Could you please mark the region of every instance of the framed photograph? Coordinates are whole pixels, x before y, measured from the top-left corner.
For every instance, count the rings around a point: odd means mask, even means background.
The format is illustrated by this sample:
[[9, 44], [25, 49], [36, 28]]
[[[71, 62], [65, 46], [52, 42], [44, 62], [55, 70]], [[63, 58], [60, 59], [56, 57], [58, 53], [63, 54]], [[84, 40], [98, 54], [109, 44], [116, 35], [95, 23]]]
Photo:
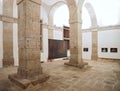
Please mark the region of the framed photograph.
[[88, 52], [88, 48], [83, 48], [84, 53], [85, 52]]
[[110, 52], [115, 53], [119, 52], [118, 51], [118, 49], [116, 48], [110, 48]]
[[101, 48], [101, 52], [108, 52], [108, 48]]

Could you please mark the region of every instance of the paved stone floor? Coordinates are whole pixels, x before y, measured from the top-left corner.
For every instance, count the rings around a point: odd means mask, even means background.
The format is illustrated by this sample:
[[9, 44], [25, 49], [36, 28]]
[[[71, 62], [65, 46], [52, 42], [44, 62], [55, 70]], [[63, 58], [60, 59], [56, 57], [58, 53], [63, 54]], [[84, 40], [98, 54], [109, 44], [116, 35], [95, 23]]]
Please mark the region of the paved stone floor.
[[[89, 65], [82, 69], [77, 68], [65, 65], [64, 66], [64, 62], [66, 62], [66, 60], [62, 60], [64, 61], [56, 61], [52, 62], [42, 63], [42, 65], [44, 73], [46, 73], [50, 75], [50, 79], [48, 81], [41, 84], [38, 87], [31, 90], [22, 90], [25, 91], [120, 91], [120, 61], [87, 61]], [[9, 68], [4, 68], [0, 69], [0, 91], [23, 91], [15, 85], [10, 82], [7, 78], [8, 78], [8, 74], [11, 74], [16, 72], [17, 71], [17, 67], [7, 67]]]

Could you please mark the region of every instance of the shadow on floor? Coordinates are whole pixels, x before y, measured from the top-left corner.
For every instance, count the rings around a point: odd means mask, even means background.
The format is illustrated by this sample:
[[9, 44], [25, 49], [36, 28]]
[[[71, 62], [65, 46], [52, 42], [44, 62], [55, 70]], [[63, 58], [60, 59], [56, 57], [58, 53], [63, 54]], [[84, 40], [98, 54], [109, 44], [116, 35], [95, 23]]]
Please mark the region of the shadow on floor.
[[0, 91], [12, 91], [11, 86], [12, 88], [12, 86], [9, 80], [7, 79], [3, 79], [1, 80], [0, 81]]

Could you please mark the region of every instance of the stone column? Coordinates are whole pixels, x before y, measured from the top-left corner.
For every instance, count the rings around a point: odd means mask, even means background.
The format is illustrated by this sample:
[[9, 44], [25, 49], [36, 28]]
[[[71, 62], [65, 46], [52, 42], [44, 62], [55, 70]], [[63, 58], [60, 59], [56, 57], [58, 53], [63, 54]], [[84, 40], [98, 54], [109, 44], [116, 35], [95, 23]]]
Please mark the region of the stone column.
[[54, 38], [53, 33], [54, 33], [54, 29], [52, 27], [48, 27], [48, 39], [53, 39]]
[[[19, 54], [19, 65], [18, 69], [17, 74], [9, 75], [9, 79], [14, 82], [18, 85], [22, 87], [23, 88], [27, 88], [30, 84], [35, 85], [41, 82], [47, 81], [46, 80], [50, 77], [47, 75], [43, 74], [41, 65], [40, 60], [40, 23], [39, 19], [40, 15], [40, 7], [41, 1], [39, 0], [18, 0], [17, 4], [18, 4], [18, 36]], [[24, 80], [25, 79], [27, 80]]]
[[81, 24], [83, 24], [79, 21], [72, 21], [74, 20], [70, 21], [70, 61], [68, 63], [64, 63], [67, 65], [74, 66], [81, 68], [85, 66], [84, 65], [88, 64], [86, 63], [84, 63], [82, 59], [82, 35]]
[[[55, 31], [53, 21], [54, 19], [53, 20], [54, 17], [54, 13], [55, 12], [51, 11], [48, 17], [48, 25], [51, 25], [49, 26], [48, 27], [48, 39], [53, 39], [54, 37], [54, 29]], [[50, 8], [50, 7], [49, 6], [49, 8]]]
[[91, 60], [97, 60], [98, 58], [98, 31], [96, 30], [92, 30], [92, 51]]
[[[13, 23], [11, 22], [6, 22], [10, 20], [6, 20], [8, 18], [4, 18], [6, 19], [2, 19], [6, 21], [3, 21], [3, 66], [7, 66], [14, 65], [13, 50]], [[3, 16], [9, 17], [13, 17], [13, 0], [3, 0]]]
[[82, 24], [82, 7], [84, 0], [79, 0], [77, 5], [76, 7], [76, 3], [75, 0], [67, 0], [68, 5], [70, 14], [70, 23], [69, 21], [70, 25], [70, 61], [67, 63], [64, 64], [68, 65], [73, 66], [81, 68], [82, 68], [88, 63], [83, 62], [82, 57], [82, 28], [81, 30]]

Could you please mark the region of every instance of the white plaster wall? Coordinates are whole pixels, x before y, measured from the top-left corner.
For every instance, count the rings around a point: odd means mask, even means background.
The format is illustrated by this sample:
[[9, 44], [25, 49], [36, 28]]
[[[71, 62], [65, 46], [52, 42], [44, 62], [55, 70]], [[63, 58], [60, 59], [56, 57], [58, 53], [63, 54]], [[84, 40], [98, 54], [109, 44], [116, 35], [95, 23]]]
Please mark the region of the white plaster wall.
[[[96, 14], [97, 20], [98, 25], [102, 27], [103, 26], [108, 26], [113, 25], [120, 24], [120, 0], [85, 0], [85, 2], [91, 3], [94, 9]], [[85, 13], [84, 16], [86, 19], [87, 21], [89, 17], [87, 17]]]
[[48, 58], [48, 30], [47, 29], [43, 29], [43, 51], [41, 53], [41, 61], [43, 61], [47, 62]]
[[[14, 61], [14, 65], [17, 66], [19, 65], [18, 52], [18, 24], [17, 23], [13, 23], [13, 51]], [[13, 0], [13, 16], [14, 18], [18, 18], [18, 11], [17, 0]]]
[[[106, 31], [103, 31], [98, 33], [98, 56], [101, 58], [109, 58], [120, 59], [120, 30], [110, 30]], [[110, 53], [110, 48], [118, 48], [118, 53]], [[106, 53], [101, 52], [101, 48], [108, 48], [108, 52]]]
[[[44, 28], [43, 29], [43, 42], [42, 40], [43, 44], [43, 51], [41, 51], [41, 61], [47, 62], [46, 61], [48, 60], [48, 29]], [[47, 10], [46, 12], [43, 6], [41, 6], [41, 11], [40, 9], [41, 13], [40, 19], [44, 20], [43, 21], [43, 24], [47, 24], [48, 23]]]
[[91, 23], [90, 16], [85, 6], [82, 8], [82, 29], [86, 29], [91, 27]]
[[70, 57], [70, 50], [67, 50], [67, 57]]
[[13, 16], [14, 18], [18, 18], [18, 9], [17, 4], [17, 0], [14, 0], [13, 5]]
[[3, 13], [2, 11], [3, 9], [3, 3], [2, 5], [3, 1], [4, 0], [0, 0], [0, 15], [4, 14]]
[[0, 21], [0, 68], [4, 67], [3, 66], [2, 63], [3, 65], [2, 61], [3, 57], [3, 23], [4, 22]]
[[[92, 39], [91, 34], [90, 32], [86, 32], [88, 33], [83, 33], [82, 36], [82, 54], [83, 52], [82, 57], [84, 59], [91, 59], [91, 55], [92, 47], [92, 41], [91, 37]], [[83, 48], [88, 48], [88, 52], [85, 52], [84, 53]]]
[[60, 26], [58, 27], [63, 27], [65, 24], [65, 26], [69, 26], [69, 10], [67, 5], [63, 5], [59, 7], [55, 10], [57, 11], [54, 11], [53, 18], [53, 25]]
[[[120, 30], [109, 30], [107, 31], [102, 31], [98, 33], [98, 57], [101, 58], [109, 58], [116, 59], [120, 59]], [[89, 48], [89, 51], [87, 52], [83, 52], [82, 56], [84, 60], [85, 59], [91, 59], [92, 45], [92, 40], [91, 33], [83, 33], [82, 36], [83, 36], [82, 39], [82, 47], [85, 48]], [[116, 53], [110, 53], [110, 48], [118, 48], [118, 52]], [[101, 48], [108, 48], [108, 52], [106, 53], [101, 52]]]
[[17, 66], [19, 65], [18, 56], [18, 24], [17, 23], [13, 23], [13, 49], [14, 61], [14, 65]]
[[53, 33], [53, 39], [59, 40], [63, 40], [63, 31], [61, 30], [54, 30]]
[[40, 13], [41, 11], [40, 19], [44, 20], [43, 21], [43, 23], [48, 23], [48, 19], [47, 12], [42, 5], [41, 8]]

